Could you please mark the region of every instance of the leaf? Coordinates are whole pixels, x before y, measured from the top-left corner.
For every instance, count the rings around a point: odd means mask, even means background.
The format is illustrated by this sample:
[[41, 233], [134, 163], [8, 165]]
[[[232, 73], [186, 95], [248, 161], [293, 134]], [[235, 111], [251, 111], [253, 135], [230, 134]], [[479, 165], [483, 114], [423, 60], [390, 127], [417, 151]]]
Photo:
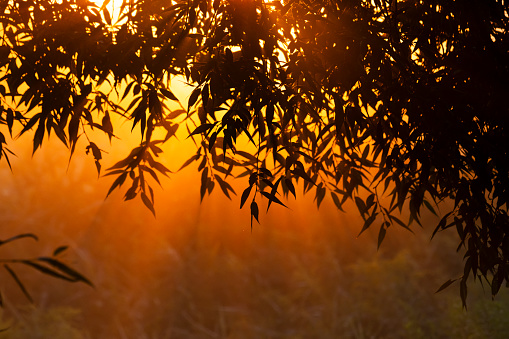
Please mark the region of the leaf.
[[286, 186], [289, 190], [294, 196], [295, 199], [296, 197], [296, 191], [294, 186], [290, 178], [285, 178], [284, 182]]
[[373, 192], [372, 194], [370, 194], [366, 200], [366, 209], [368, 210], [372, 207], [374, 203], [375, 195]]
[[367, 144], [364, 149], [361, 157], [364, 160], [366, 160], [368, 155], [369, 155], [370, 148], [369, 144]]
[[440, 230], [444, 229], [445, 225], [446, 225], [447, 219], [452, 213], [453, 212], [449, 212], [443, 216], [438, 224], [434, 230], [431, 236], [431, 239], [433, 239], [437, 232]]
[[148, 197], [145, 192], [141, 192], [141, 198], [146, 207], [151, 211], [155, 218], [156, 215], [155, 210], [153, 204], [153, 203]]
[[110, 143], [113, 135], [113, 127], [110, 116], [108, 110], [107, 112], [106, 110], [105, 115], [102, 119], [102, 130], [108, 134], [109, 139]]
[[231, 186], [218, 175], [216, 174], [214, 174], [214, 176], [224, 194], [229, 198], [227, 199], [231, 199], [229, 192], [231, 191], [234, 195], [235, 193], [235, 192]]
[[317, 185], [315, 183], [303, 169], [299, 167], [295, 167], [291, 172], [297, 175], [313, 185]]
[[127, 177], [128, 172], [124, 172], [124, 173], [117, 177], [117, 178], [112, 185], [109, 190], [107, 194], [107, 198], [109, 196], [116, 187], [120, 187], [125, 181]]
[[441, 285], [435, 293], [435, 294], [440, 292], [448, 287], [453, 283], [458, 280], [460, 279], [458, 278], [454, 279], [450, 279], [446, 281], [446, 282]]
[[188, 138], [192, 136], [193, 135], [200, 134], [204, 132], [209, 130], [210, 129], [216, 125], [214, 124], [206, 123], [197, 127], [188, 137]]
[[56, 248], [53, 253], [53, 256], [56, 256], [68, 249], [68, 246], [61, 246], [57, 248]]
[[360, 232], [357, 237], [358, 237], [366, 230], [370, 227], [370, 226], [375, 220], [378, 213], [374, 212], [370, 217], [366, 219]]
[[499, 267], [497, 271], [493, 276], [491, 285], [492, 295], [493, 297], [498, 293], [501, 286], [504, 280], [503, 271], [499, 265]]
[[148, 172], [159, 185], [161, 185], [160, 181], [157, 175], [153, 169], [144, 165], [141, 165], [140, 164], [139, 169], [145, 171], [143, 172]]
[[423, 202], [427, 209], [431, 212], [436, 216], [438, 216], [432, 205], [425, 199], [424, 198]]
[[183, 114], [188, 113], [185, 110], [181, 109], [177, 109], [173, 110], [168, 114], [167, 119], [174, 119], [178, 117]]
[[270, 202], [274, 202], [283, 206], [286, 207], [286, 205], [279, 200], [275, 195], [271, 195], [270, 193], [263, 191], [260, 193], [270, 200]]
[[90, 143], [88, 147], [87, 145], [87, 155], [90, 148], [92, 151], [93, 156], [95, 160], [96, 167], [98, 172], [98, 175], [100, 175], [100, 168], [101, 170], [100, 160], [102, 159], [102, 155], [101, 151], [97, 145], [95, 143], [91, 142]]
[[274, 175], [271, 172], [271, 171], [264, 167], [260, 168], [259, 169], [260, 174], [265, 175], [265, 176], [270, 178]]
[[324, 188], [321, 183], [316, 189], [316, 193], [315, 198], [317, 203], [317, 207], [319, 208], [325, 196], [326, 192], [325, 186]]
[[174, 101], [178, 101], [178, 99], [169, 89], [163, 88], [159, 88], [160, 92], [167, 98]]
[[32, 303], [34, 302], [31, 296], [27, 290], [24, 285], [13, 270], [6, 264], [4, 266], [5, 268], [14, 280], [22, 292], [28, 300]]
[[398, 218], [392, 215], [388, 215], [390, 220], [393, 221], [394, 221], [402, 227], [411, 232], [412, 233], [414, 233], [409, 227], [408, 225], [404, 223]]
[[207, 190], [208, 183], [209, 179], [208, 176], [208, 172], [209, 168], [207, 167], [202, 171], [201, 180], [200, 193], [201, 201], [203, 201], [204, 196]]
[[330, 193], [333, 201], [335, 205], [339, 210], [343, 211], [341, 202], [340, 201], [336, 193], [335, 193], [331, 191]]
[[198, 159], [199, 159], [200, 155], [198, 154], [196, 154], [194, 155], [184, 162], [184, 164], [180, 167], [178, 171], [179, 171], [190, 165], [190, 164]]
[[42, 114], [40, 113], [38, 113], [34, 115], [24, 127], [17, 137], [21, 136], [22, 135], [33, 127], [38, 120], [40, 119]]
[[168, 176], [167, 172], [168, 173], [171, 173], [171, 171], [161, 163], [154, 161], [155, 162], [151, 163], [151, 166], [162, 174], [166, 176]]
[[129, 83], [124, 90], [124, 92], [122, 96], [120, 101], [123, 101], [125, 98], [129, 93], [132, 87], [136, 82], [137, 81], [133, 81]]
[[55, 270], [45, 266], [39, 264], [30, 260], [21, 260], [19, 262], [31, 267], [39, 271], [44, 274], [60, 279], [72, 282], [76, 282], [77, 280], [76, 278], [72, 277], [70, 277]]
[[193, 105], [194, 107], [194, 105], [198, 99], [198, 98], [200, 94], [200, 88], [198, 87], [194, 89], [190, 96], [188, 103], [188, 112]]
[[359, 211], [361, 214], [362, 215], [366, 214], [367, 212], [366, 206], [364, 202], [361, 198], [356, 196], [355, 198], [355, 202]]
[[124, 197], [125, 202], [126, 201], [134, 199], [137, 195], [138, 183], [137, 179], [136, 181], [133, 181], [133, 185], [128, 189]]
[[460, 295], [462, 302], [463, 308], [467, 308], [466, 302], [468, 293], [467, 284], [467, 277], [465, 276], [463, 276], [460, 282]]
[[85, 283], [93, 287], [93, 285], [90, 280], [89, 280], [81, 274], [75, 270], [71, 268], [65, 264], [55, 259], [46, 257], [41, 257], [37, 260], [47, 263], [51, 266], [55, 268], [69, 276], [71, 279], [75, 279], [75, 281], [80, 281]]
[[251, 190], [253, 186], [254, 185], [249, 185], [243, 192], [241, 198], [240, 208], [242, 209], [242, 208], [250, 194]]
[[[253, 201], [250, 206], [251, 213], [251, 217], [253, 217], [255, 218], [257, 222], [259, 222], [258, 215], [259, 217], [259, 212], [258, 203], [257, 205], [256, 201]], [[252, 226], [252, 221], [251, 223], [251, 228]]]
[[0, 240], [0, 246], [13, 241], [24, 238], [31, 238], [37, 241], [38, 241], [38, 237], [35, 235], [31, 233], [24, 233], [12, 237], [5, 240]]

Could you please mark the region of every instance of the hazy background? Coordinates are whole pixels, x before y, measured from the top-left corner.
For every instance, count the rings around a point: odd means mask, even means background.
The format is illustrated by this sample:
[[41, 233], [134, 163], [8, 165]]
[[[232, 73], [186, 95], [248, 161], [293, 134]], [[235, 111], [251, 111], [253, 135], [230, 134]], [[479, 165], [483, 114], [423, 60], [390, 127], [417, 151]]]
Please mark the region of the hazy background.
[[[193, 165], [163, 181], [163, 188], [155, 190], [157, 219], [138, 200], [122, 202], [124, 190], [114, 192], [108, 199], [104, 199], [114, 177], [98, 178], [92, 156], [84, 154], [85, 143], [80, 143], [68, 168], [68, 150], [56, 141], [47, 142], [32, 158], [30, 142], [11, 144], [18, 157], [12, 158], [13, 174], [3, 160], [0, 166], [0, 240], [24, 232], [33, 232], [40, 237], [39, 243], [28, 239], [0, 247], [0, 258], [48, 255], [59, 245], [70, 245], [62, 258], [88, 277], [96, 287], [59, 281], [22, 267], [16, 268], [36, 302], [31, 306], [5, 271], [0, 272], [1, 286], [5, 306], [2, 311], [2, 327], [11, 326], [0, 338], [505, 338], [509, 329], [509, 294], [503, 289], [492, 303], [488, 287], [484, 293], [479, 284], [470, 284], [468, 312], [462, 310], [457, 284], [438, 294], [433, 294], [444, 281], [461, 275], [462, 263], [454, 233], [442, 233], [430, 243], [430, 235], [437, 222], [436, 217], [425, 215], [424, 229], [414, 226], [415, 235], [403, 229], [391, 227], [380, 250], [376, 251], [377, 225], [357, 238], [362, 223], [354, 206], [348, 205], [346, 214], [336, 210], [328, 196], [318, 211], [311, 196], [288, 199], [288, 209], [274, 205], [250, 231], [249, 209], [239, 210], [240, 195], [248, 180], [240, 179], [235, 187], [238, 195], [231, 202], [218, 190], [200, 204], [199, 175]], [[175, 171], [192, 153], [192, 140], [182, 139], [167, 146], [164, 164]], [[111, 148], [105, 139], [101, 144], [109, 153], [103, 163], [104, 169], [127, 154], [135, 139], [114, 140]]]

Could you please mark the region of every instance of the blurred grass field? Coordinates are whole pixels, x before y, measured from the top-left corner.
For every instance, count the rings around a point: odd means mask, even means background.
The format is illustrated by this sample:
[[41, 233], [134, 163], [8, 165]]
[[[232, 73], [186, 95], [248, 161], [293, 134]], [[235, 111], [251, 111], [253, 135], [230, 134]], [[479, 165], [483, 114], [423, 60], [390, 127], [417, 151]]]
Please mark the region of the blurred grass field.
[[[199, 204], [199, 178], [194, 167], [171, 176], [156, 193], [157, 219], [137, 200], [123, 203], [121, 191], [104, 200], [111, 179], [98, 179], [92, 158], [76, 155], [67, 170], [67, 155], [61, 146], [50, 144], [31, 159], [29, 151], [19, 147], [20, 158], [13, 160], [14, 175], [4, 163], [0, 169], [2, 184], [0, 195], [1, 240], [24, 231], [39, 235], [40, 242], [23, 241], [0, 248], [0, 257], [7, 258], [21, 253], [29, 257], [49, 254], [59, 245], [70, 245], [63, 258], [94, 282], [95, 290], [83, 284], [69, 284], [20, 267], [17, 271], [34, 298], [36, 304], [31, 307], [6, 272], [0, 272], [1, 288], [4, 299], [0, 328], [9, 328], [0, 334], [0, 338], [329, 338], [506, 338], [509, 331], [509, 292], [504, 288], [492, 302], [489, 286], [482, 287], [478, 282], [470, 284], [467, 311], [462, 308], [457, 284], [435, 295], [439, 286], [448, 279], [458, 277], [462, 271], [462, 255], [456, 252], [457, 241], [454, 234], [440, 234], [430, 243], [430, 235], [437, 220], [430, 215], [425, 217], [424, 229], [413, 226], [415, 234], [398, 228], [390, 229], [380, 250], [376, 249], [377, 227], [357, 237], [361, 224], [355, 208], [347, 205], [347, 213], [336, 212], [329, 198], [318, 211], [311, 196], [288, 201], [289, 209], [273, 206], [250, 231], [248, 210], [239, 210], [239, 198], [230, 201], [217, 191]], [[238, 194], [244, 183], [236, 186]]]

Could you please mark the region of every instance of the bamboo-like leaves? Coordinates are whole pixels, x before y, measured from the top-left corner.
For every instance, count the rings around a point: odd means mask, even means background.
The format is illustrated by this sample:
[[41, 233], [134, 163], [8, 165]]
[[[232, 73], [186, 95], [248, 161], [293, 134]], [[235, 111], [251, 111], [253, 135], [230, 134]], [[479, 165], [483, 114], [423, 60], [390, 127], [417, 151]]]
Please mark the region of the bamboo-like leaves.
[[[249, 186], [242, 193], [240, 205], [244, 206], [250, 197], [268, 199], [268, 204], [284, 204], [279, 196], [296, 195], [296, 186], [302, 184], [305, 193], [314, 190], [316, 205], [321, 206], [328, 190], [338, 210], [351, 198], [364, 220], [363, 231], [380, 216], [379, 246], [390, 224], [411, 228], [394, 215], [408, 208], [411, 220], [420, 223], [422, 206], [437, 215], [436, 203], [452, 197], [455, 202], [432, 234], [454, 226], [472, 264], [473, 275], [496, 274], [499, 262], [507, 263], [507, 226], [508, 176], [505, 147], [508, 135], [501, 118], [508, 113], [503, 94], [509, 78], [505, 59], [491, 56], [506, 54], [507, 30], [497, 27], [507, 19], [503, 7], [479, 4], [484, 31], [491, 32], [491, 40], [468, 34], [478, 23], [464, 20], [464, 4], [433, 11], [433, 20], [418, 24], [429, 11], [427, 3], [416, 3], [410, 11], [375, 2], [367, 6], [350, 6], [322, 1], [311, 7], [292, 0], [283, 5], [258, 1], [247, 7], [228, 6], [222, 1], [178, 1], [166, 7], [155, 6], [150, 2], [123, 2], [120, 22], [128, 21], [123, 27], [114, 27], [106, 0], [100, 8], [81, 1], [74, 6], [50, 6], [42, 12], [52, 21], [41, 31], [33, 21], [43, 22], [38, 6], [27, 7], [20, 16], [17, 1], [5, 2], [2, 25], [5, 40], [0, 48], [1, 87], [0, 121], [11, 134], [19, 130], [21, 136], [32, 132], [34, 153], [53, 132], [74, 153], [79, 140], [83, 135], [100, 174], [100, 161], [105, 152], [89, 139], [88, 130], [100, 129], [112, 140], [114, 113], [131, 120], [133, 129], [140, 126], [142, 144], [108, 170], [106, 175], [116, 175], [108, 194], [130, 181], [125, 200], [138, 196], [154, 214], [153, 190], [148, 181], [161, 183], [160, 176], [171, 173], [158, 158], [161, 148], [152, 143], [158, 127], [166, 132], [163, 143], [175, 137], [179, 125], [185, 125], [200, 151], [183, 164], [183, 168], [199, 160], [201, 199], [217, 185], [229, 198], [234, 192], [228, 178], [250, 175]], [[179, 74], [194, 88], [183, 108], [169, 83]], [[482, 74], [497, 74], [495, 82], [479, 81], [479, 68], [468, 65], [483, 65]], [[502, 272], [491, 282], [494, 294], [508, 277]], [[8, 161], [5, 137], [0, 132], [0, 156]], [[468, 63], [451, 62], [453, 45], [455, 59], [467, 53]], [[258, 206], [253, 199], [250, 218], [258, 220]], [[482, 92], [489, 99], [481, 104], [474, 94]], [[116, 97], [128, 107], [122, 110], [113, 102]], [[61, 30], [65, 22], [73, 22], [73, 29]], [[428, 31], [439, 40], [430, 45]], [[466, 281], [459, 286], [466, 299]], [[387, 19], [398, 16], [401, 26]], [[474, 50], [491, 53], [469, 53]]]
[[[65, 251], [69, 247], [65, 246], [60, 246], [53, 251], [52, 257], [41, 257], [33, 259], [20, 258], [12, 259], [6, 259], [0, 260], [3, 264], [4, 268], [12, 278], [23, 294], [29, 301], [33, 303], [33, 299], [27, 288], [14, 270], [13, 265], [24, 265], [36, 270], [46, 275], [71, 282], [82, 282], [93, 287], [93, 285], [91, 281], [79, 272], [55, 257]], [[37, 240], [36, 236], [30, 233], [25, 233], [14, 236], [5, 240], [0, 241], [0, 246], [19, 240], [26, 238]]]
[[11, 269], [9, 265], [5, 264], [4, 263], [4, 267], [11, 276], [22, 292], [27, 299], [32, 303], [33, 303], [33, 300], [30, 294], [22, 282], [18, 277], [14, 270]]

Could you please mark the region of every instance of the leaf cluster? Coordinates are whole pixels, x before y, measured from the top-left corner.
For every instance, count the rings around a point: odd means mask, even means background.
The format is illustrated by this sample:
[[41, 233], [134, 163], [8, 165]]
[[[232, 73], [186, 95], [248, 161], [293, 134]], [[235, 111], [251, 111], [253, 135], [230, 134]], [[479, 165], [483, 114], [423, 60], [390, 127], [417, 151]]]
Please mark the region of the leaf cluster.
[[[68, 248], [67, 246], [60, 246], [54, 250], [51, 256], [47, 256], [35, 258], [0, 259], [0, 261], [6, 271], [14, 281], [26, 298], [33, 303], [32, 297], [28, 290], [18, 276], [15, 270], [11, 267], [12, 265], [23, 266], [27, 266], [46, 275], [70, 282], [82, 282], [94, 287], [90, 280], [80, 273], [56, 257]], [[28, 233], [23, 233], [4, 240], [0, 240], [0, 246], [16, 241], [27, 238], [30, 238], [37, 241], [39, 239], [34, 234]], [[0, 307], [3, 307], [3, 299], [0, 293]]]
[[[158, 145], [174, 138], [178, 126], [185, 125], [198, 150], [182, 167], [198, 160], [201, 174], [201, 197], [211, 193], [216, 185], [229, 197], [236, 193], [227, 180], [245, 177], [249, 181], [240, 198], [242, 208], [251, 196], [251, 219], [259, 220], [259, 199], [283, 205], [282, 196], [293, 195], [300, 181], [305, 192], [313, 192], [318, 207], [328, 194], [339, 210], [347, 200], [352, 199], [365, 221], [361, 231], [379, 224], [379, 246], [392, 224], [409, 229], [413, 221], [420, 223], [422, 206], [435, 214], [435, 205], [452, 199], [453, 207], [442, 218], [434, 233], [455, 226], [460, 240], [458, 249], [465, 251], [465, 271], [459, 282], [464, 303], [467, 295], [466, 281], [470, 275], [487, 281], [495, 296], [503, 282], [509, 281], [508, 183], [507, 145], [507, 106], [504, 96], [509, 88], [508, 5], [502, 0], [469, 3], [450, 0], [418, 2], [408, 1], [265, 1], [259, 0], [123, 1], [121, 6], [119, 19], [113, 20], [105, 5], [100, 8], [90, 2], [14, 1], [2, 3], [0, 52], [2, 120], [11, 134], [14, 128], [33, 133], [34, 152], [52, 132], [73, 152], [78, 138], [95, 128], [113, 137], [112, 113], [128, 120], [141, 132], [140, 145], [106, 173], [117, 176], [109, 192], [130, 180], [126, 201], [139, 195], [146, 206], [155, 214], [153, 191], [146, 181], [147, 174], [159, 183], [157, 173], [168, 174], [169, 170], [156, 159], [162, 152]], [[184, 108], [171, 89], [171, 82], [178, 75], [194, 87]], [[88, 145], [100, 173], [101, 151], [90, 138]], [[157, 141], [152, 138], [156, 129], [165, 129], [167, 138]], [[410, 211], [410, 220], [402, 221], [398, 215], [404, 208]], [[3, 134], [0, 155], [7, 156]]]

